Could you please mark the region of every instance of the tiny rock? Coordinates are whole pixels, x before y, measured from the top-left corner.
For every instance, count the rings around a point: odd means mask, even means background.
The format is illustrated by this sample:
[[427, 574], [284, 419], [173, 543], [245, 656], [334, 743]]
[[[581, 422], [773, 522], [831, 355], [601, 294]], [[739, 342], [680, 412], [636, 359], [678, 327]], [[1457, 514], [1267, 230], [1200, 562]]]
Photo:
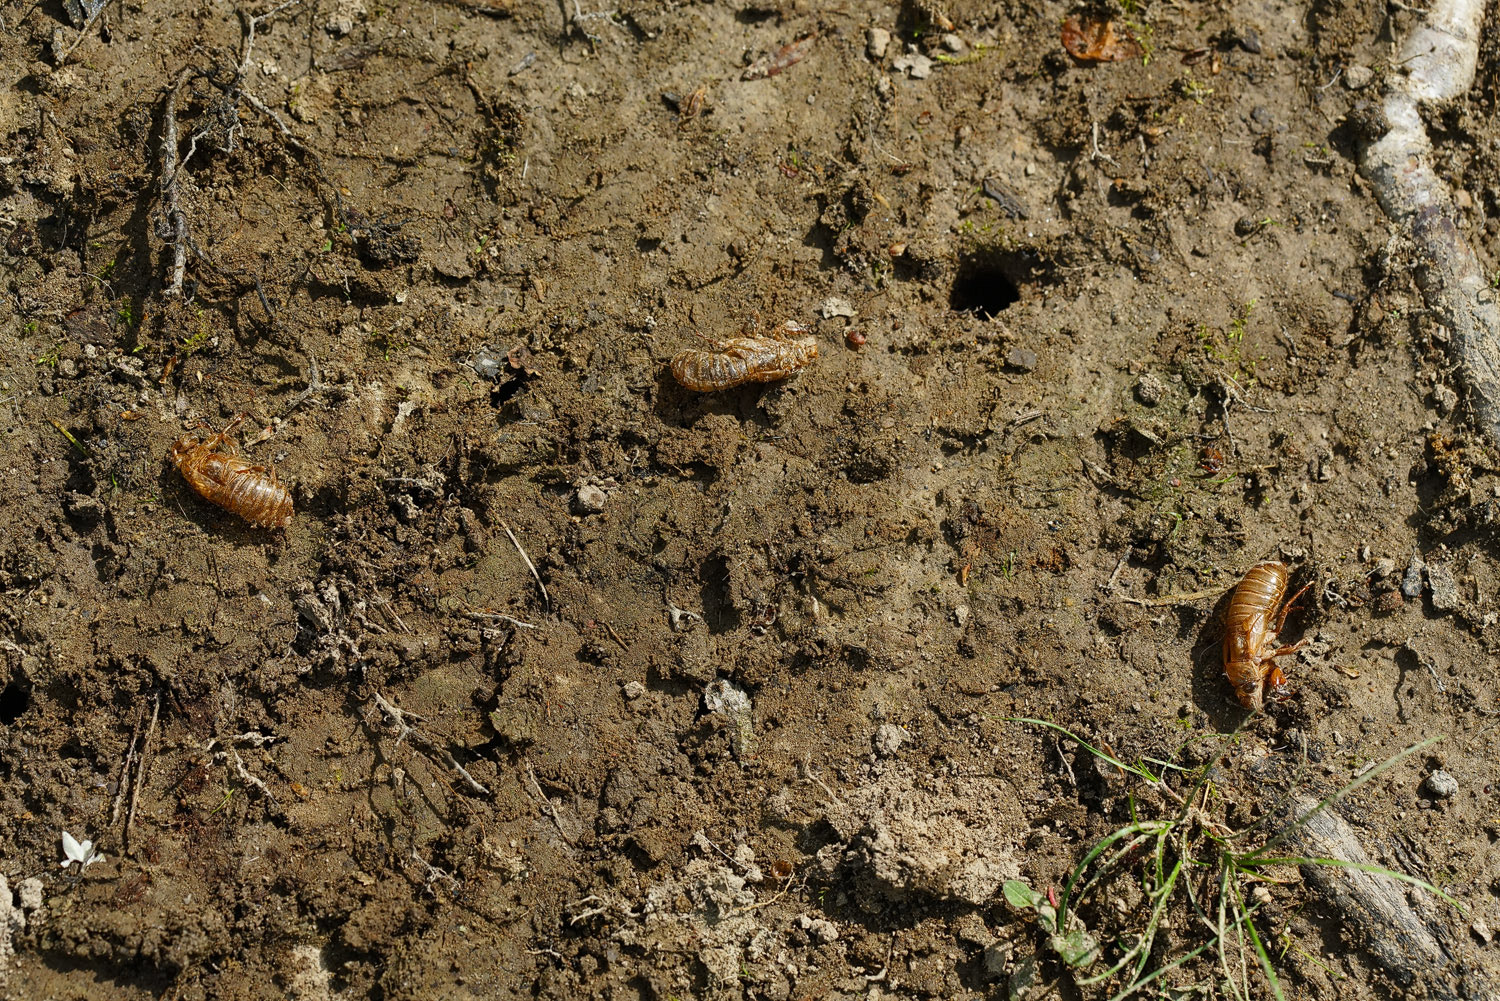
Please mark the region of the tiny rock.
[[1153, 407], [1159, 404], [1165, 395], [1165, 388], [1162, 382], [1152, 374], [1145, 374], [1139, 379], [1134, 390], [1137, 399], [1144, 405]]
[[607, 495], [604, 490], [595, 484], [584, 484], [578, 487], [573, 502], [573, 508], [577, 514], [594, 514], [604, 511], [607, 501]]
[[626, 683], [622, 689], [624, 697], [628, 700], [634, 700], [639, 698], [645, 693], [646, 689], [645, 685], [641, 682], [637, 680]]
[[941, 36], [941, 43], [946, 50], [953, 53], [962, 53], [966, 48], [964, 41], [957, 34], [949, 33]]
[[1034, 370], [1037, 364], [1037, 353], [1030, 349], [1017, 347], [1009, 350], [1004, 358], [1007, 366], [1023, 372], [1030, 372]]
[[1414, 552], [1411, 560], [1403, 576], [1400, 591], [1408, 598], [1417, 598], [1421, 596], [1423, 572], [1426, 566], [1420, 555]]
[[1451, 611], [1458, 608], [1461, 602], [1457, 583], [1449, 566], [1444, 563], [1434, 563], [1427, 566], [1428, 581], [1434, 608], [1443, 611]]
[[1367, 66], [1359, 64], [1351, 64], [1345, 69], [1343, 77], [1345, 86], [1350, 90], [1361, 90], [1367, 87], [1374, 81], [1375, 75], [1374, 70]]
[[31, 877], [20, 881], [17, 888], [20, 905], [25, 911], [35, 911], [42, 906], [44, 899], [43, 893], [44, 889], [42, 879], [35, 877]]
[[814, 918], [804, 915], [798, 918], [798, 925], [815, 941], [821, 943], [829, 943], [837, 940], [839, 934], [835, 925], [826, 919], [820, 918]]
[[873, 737], [872, 741], [875, 752], [882, 757], [889, 757], [894, 756], [907, 738], [906, 732], [894, 724], [883, 724], [877, 730]]
[[831, 319], [837, 317], [845, 317], [852, 318], [856, 316], [856, 311], [848, 300], [837, 297], [828, 297], [821, 305], [821, 314], [824, 319]]
[[892, 67], [899, 72], [906, 72], [913, 79], [925, 79], [931, 75], [933, 62], [930, 58], [919, 52], [913, 52], [895, 59]]
[[885, 55], [892, 37], [888, 30], [877, 27], [872, 27], [867, 30], [866, 37], [866, 50], [869, 57], [873, 60], [881, 60]]
[[1432, 772], [1425, 780], [1423, 786], [1426, 791], [1436, 799], [1450, 799], [1459, 791], [1459, 783], [1453, 775], [1441, 769]]
[[996, 943], [985, 947], [981, 960], [986, 979], [992, 980], [1001, 978], [1011, 957], [1012, 948], [1009, 943]]
[[1485, 944], [1489, 944], [1494, 939], [1494, 933], [1483, 919], [1477, 919], [1472, 922], [1470, 927], [1473, 934]]

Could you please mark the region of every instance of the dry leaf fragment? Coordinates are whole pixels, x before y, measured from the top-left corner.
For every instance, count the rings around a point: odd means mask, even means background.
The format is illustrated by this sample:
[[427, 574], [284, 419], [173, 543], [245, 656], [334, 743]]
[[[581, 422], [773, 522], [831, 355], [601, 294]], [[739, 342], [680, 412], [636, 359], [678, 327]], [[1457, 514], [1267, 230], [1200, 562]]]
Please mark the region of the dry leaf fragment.
[[1096, 17], [1075, 14], [1066, 19], [1061, 28], [1061, 40], [1068, 53], [1077, 60], [1087, 62], [1114, 61], [1132, 58], [1140, 53], [1139, 46], [1127, 35], [1117, 33], [1114, 22]]

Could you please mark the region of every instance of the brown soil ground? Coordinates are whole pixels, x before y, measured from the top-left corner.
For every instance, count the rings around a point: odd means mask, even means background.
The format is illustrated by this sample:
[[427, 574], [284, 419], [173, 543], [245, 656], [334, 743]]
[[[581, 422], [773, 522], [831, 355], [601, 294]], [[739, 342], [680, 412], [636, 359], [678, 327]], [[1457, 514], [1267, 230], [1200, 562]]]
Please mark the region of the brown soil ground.
[[[1410, 885], [1403, 894], [1442, 949], [1438, 965], [1380, 961], [1381, 924], [1351, 912], [1317, 866], [1261, 866], [1235, 880], [1286, 997], [1479, 996], [1500, 968], [1500, 711], [1496, 683], [1498, 462], [1466, 433], [1442, 343], [1411, 280], [1412, 255], [1355, 170], [1361, 102], [1375, 101], [1413, 11], [1368, 0], [1101, 8], [1137, 49], [1118, 62], [1076, 62], [1062, 48], [1062, 3], [627, 4], [310, 1], [256, 9], [220, 3], [86, 7], [12, 1], [0, 8], [0, 470], [0, 995], [55, 999], [1002, 998], [1113, 995], [1121, 976], [1087, 987], [1148, 927], [1150, 870], [1233, 830], [1263, 845], [1286, 795], [1323, 797], [1420, 739], [1446, 737], [1380, 772], [1334, 806], [1371, 862], [1440, 887], [1464, 910]], [[1281, 558], [1308, 595], [1288, 620], [1290, 695], [1253, 717], [1235, 703], [1219, 662], [1226, 591], [1260, 558]], [[1427, 123], [1481, 258], [1497, 266], [1500, 56], [1488, 44], [1476, 87]], [[1004, 902], [1005, 879], [1048, 890], [1131, 818], [1182, 819], [1177, 843], [1130, 854], [1077, 909], [1104, 959], [1069, 971], [1032, 913]], [[238, 447], [286, 483], [297, 512], [285, 531], [253, 527], [196, 495], [168, 459], [174, 440], [244, 415]], [[701, 394], [679, 387], [666, 368], [676, 351], [790, 320], [813, 327], [820, 357], [789, 380]], [[1198, 952], [1151, 984], [1166, 997], [1272, 991], [1249, 946]], [[1214, 872], [1188, 869], [1146, 957], [1150, 973], [1211, 942]], [[1156, 785], [1090, 752], [1078, 738], [1125, 764], [1185, 768]], [[63, 831], [104, 855], [63, 870]]]

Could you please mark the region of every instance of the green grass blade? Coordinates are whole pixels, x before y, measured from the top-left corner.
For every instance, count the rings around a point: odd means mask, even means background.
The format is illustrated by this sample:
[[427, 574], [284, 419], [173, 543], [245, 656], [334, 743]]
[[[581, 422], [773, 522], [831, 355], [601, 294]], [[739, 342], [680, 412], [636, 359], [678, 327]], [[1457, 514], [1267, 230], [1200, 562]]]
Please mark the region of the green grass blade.
[[1275, 846], [1288, 838], [1303, 826], [1313, 817], [1361, 786], [1382, 774], [1407, 757], [1443, 739], [1445, 735], [1438, 734], [1408, 747], [1319, 801], [1317, 805], [1296, 819], [1293, 823], [1273, 837], [1264, 845], [1240, 857], [1242, 861], [1248, 863], [1255, 862]]
[[1263, 857], [1256, 859], [1256, 865], [1316, 865], [1352, 869], [1376, 875], [1385, 876], [1420, 888], [1438, 897], [1462, 914], [1466, 913], [1462, 905], [1435, 885], [1414, 876], [1370, 863], [1362, 863], [1333, 858], [1300, 857]]
[[1022, 723], [1041, 726], [1058, 732], [1077, 742], [1097, 757], [1125, 771], [1154, 783], [1160, 781], [1159, 777], [1140, 767], [1126, 764], [1113, 756], [1093, 746], [1062, 726], [1048, 721], [1033, 718], [1017, 717], [996, 717], [1001, 721]]
[[[1112, 865], [1131, 850], [1158, 833], [1160, 828], [1172, 826], [1168, 821], [1148, 821], [1129, 825], [1116, 831], [1096, 844], [1070, 874], [1063, 887], [1058, 907], [1058, 925], [1060, 929], [1066, 927], [1065, 918], [1073, 888], [1086, 869], [1112, 845], [1127, 837], [1138, 836], [1138, 840], [1115, 854], [1108, 864]], [[1097, 877], [1086, 885], [1091, 887], [1097, 881]]]
[[[1245, 911], [1237, 880], [1234, 884], [1235, 892], [1235, 906], [1238, 921], [1244, 928], [1249, 938], [1255, 955], [1271, 989], [1276, 1001], [1285, 1001], [1278, 979], [1275, 974], [1268, 954], [1253, 923], [1252, 911]], [[1248, 976], [1245, 993], [1249, 995]]]
[[1147, 976], [1133, 982], [1110, 999], [1110, 1001], [1121, 1001], [1149, 984], [1163, 975], [1195, 958], [1216, 944], [1218, 939], [1214, 938], [1157, 969]]

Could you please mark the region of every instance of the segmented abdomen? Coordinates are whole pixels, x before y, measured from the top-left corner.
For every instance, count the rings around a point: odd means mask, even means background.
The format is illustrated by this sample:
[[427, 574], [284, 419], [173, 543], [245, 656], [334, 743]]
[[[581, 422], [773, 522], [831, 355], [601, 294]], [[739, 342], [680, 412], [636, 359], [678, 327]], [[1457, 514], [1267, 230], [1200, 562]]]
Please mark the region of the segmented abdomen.
[[228, 468], [221, 487], [219, 499], [211, 498], [214, 502], [254, 524], [269, 528], [283, 528], [292, 521], [293, 503], [289, 492], [266, 467], [252, 464], [230, 456], [223, 461]]
[[[681, 351], [672, 359], [671, 370], [677, 381], [687, 389], [702, 392], [726, 389], [752, 382], [771, 382], [787, 378], [816, 358], [818, 353], [817, 341], [811, 337], [792, 339], [777, 337], [740, 337], [721, 342], [715, 351], [692, 349]], [[780, 329], [799, 334], [807, 328], [789, 322]]]
[[221, 455], [200, 446], [173, 456], [177, 466], [194, 490], [207, 500], [254, 524], [268, 528], [283, 528], [290, 524], [293, 514], [293, 503], [290, 493], [267, 467], [251, 463], [236, 456]]
[[1265, 620], [1279, 604], [1285, 593], [1288, 576], [1287, 566], [1278, 561], [1263, 561], [1252, 566], [1234, 590], [1227, 613], [1227, 623], [1230, 634], [1250, 627], [1255, 616]]

